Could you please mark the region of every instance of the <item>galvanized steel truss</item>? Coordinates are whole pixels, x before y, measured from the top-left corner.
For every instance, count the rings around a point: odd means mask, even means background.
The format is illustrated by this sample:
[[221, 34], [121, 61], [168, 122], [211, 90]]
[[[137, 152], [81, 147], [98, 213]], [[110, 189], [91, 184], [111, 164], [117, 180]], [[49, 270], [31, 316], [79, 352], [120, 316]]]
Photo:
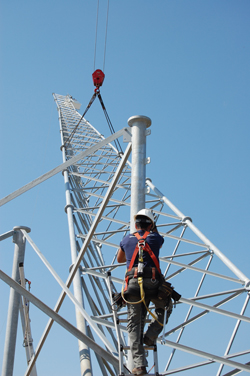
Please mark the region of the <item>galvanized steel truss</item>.
[[[180, 352], [175, 352], [177, 348], [197, 356], [203, 356], [209, 358], [208, 364], [215, 361], [235, 367], [240, 355], [234, 357], [235, 364], [231, 363], [229, 352], [236, 339], [236, 332], [241, 322], [246, 322], [249, 326], [250, 320], [244, 314], [249, 298], [249, 280], [209, 241], [194, 227], [190, 218], [184, 216], [153, 184], [150, 179], [146, 179], [145, 186], [147, 191], [146, 206], [154, 210], [157, 217], [157, 223], [159, 231], [165, 238], [165, 246], [168, 252], [162, 251], [161, 263], [166, 279], [176, 286], [183, 296], [163, 334], [158, 341], [161, 347], [167, 346], [172, 347], [168, 360], [164, 368], [163, 374], [178, 373], [180, 369], [170, 371], [171, 364], [174, 364], [174, 357], [181, 357]], [[107, 289], [107, 272], [112, 271], [113, 290], [120, 291], [125, 269], [116, 264], [116, 252], [119, 246], [119, 240], [129, 232], [130, 188], [130, 166], [127, 162], [120, 179], [92, 238], [91, 243], [83, 260], [82, 277], [86, 296], [92, 309], [94, 319], [105, 327], [105, 320], [108, 320], [107, 328], [113, 327], [112, 318]], [[92, 222], [105, 194], [109, 183], [120, 160], [120, 154], [110, 144], [96, 154], [93, 154], [72, 167], [69, 172], [77, 242], [80, 251], [82, 242], [87, 237], [88, 227]], [[205, 318], [212, 315], [216, 317], [220, 315], [236, 320], [236, 325], [225, 349], [218, 350], [213, 354], [214, 345], [212, 340], [200, 348], [200, 340], [194, 341], [196, 330], [205, 340], [207, 328]], [[88, 122], [83, 119], [78, 127], [77, 134], [66, 148], [66, 159], [99, 140], [102, 136]], [[79, 122], [80, 116], [74, 107], [74, 100], [70, 97], [64, 97], [55, 95], [59, 111], [64, 144], [74, 127]], [[221, 266], [226, 266], [225, 272], [212, 272], [212, 262], [215, 257], [218, 265], [218, 258], [222, 261]], [[232, 313], [232, 308], [227, 309], [227, 304], [233, 300], [239, 309]], [[229, 289], [219, 289], [220, 281], [228, 281]], [[181, 367], [182, 372], [198, 366], [189, 364]], [[183, 313], [178, 313], [180, 305], [187, 310], [186, 316], [181, 319]], [[188, 346], [188, 336], [192, 337], [193, 346]], [[205, 283], [208, 279], [218, 282], [207, 282], [210, 287], [206, 290]], [[223, 366], [220, 365], [217, 375], [221, 374]], [[180, 345], [183, 337], [187, 346]], [[93, 295], [87, 287], [90, 284], [93, 290]], [[200, 323], [198, 329], [194, 329], [195, 324]], [[244, 303], [239, 301], [245, 294]], [[249, 371], [249, 366], [241, 366]], [[176, 360], [176, 364], [180, 364], [180, 360]], [[172, 340], [177, 331], [177, 337]], [[98, 309], [93, 309], [98, 304]], [[202, 290], [206, 292], [201, 295]], [[126, 332], [123, 326], [122, 330]]]
[[[131, 136], [129, 127], [119, 131], [109, 142], [87, 121], [76, 110], [78, 103], [70, 96], [53, 95], [58, 109], [62, 144], [63, 164], [57, 168], [55, 173], [63, 171], [66, 190], [66, 210], [68, 217], [71, 236], [72, 267], [67, 282], [64, 284], [35, 245], [25, 230], [20, 230], [36, 252], [40, 253], [41, 258], [63, 289], [61, 297], [67, 294], [85, 319], [86, 335], [108, 349], [109, 358], [98, 348], [94, 349], [100, 369], [100, 375], [116, 375], [119, 356], [118, 342], [127, 348], [126, 307], [116, 313], [120, 324], [115, 323], [111, 303], [111, 292], [120, 292], [125, 272], [125, 265], [117, 264], [116, 256], [121, 238], [130, 232], [131, 164], [128, 160], [131, 149]], [[167, 280], [172, 283], [182, 296], [157, 342], [160, 371], [160, 375], [180, 374], [187, 375], [233, 375], [244, 371], [250, 374], [249, 357], [250, 350], [246, 338], [250, 335], [249, 298], [249, 279], [213, 244], [199, 231], [190, 218], [181, 213], [154, 185], [150, 179], [145, 179], [146, 207], [153, 210], [156, 216], [158, 230], [165, 240], [161, 253], [161, 269]], [[78, 272], [85, 307], [79, 305], [79, 297], [74, 297], [67, 288]], [[117, 137], [124, 136], [126, 150], [122, 156], [111, 142]], [[83, 337], [76, 331], [75, 336], [84, 343]], [[3, 199], [3, 204], [19, 194]], [[2, 273], [0, 277], [7, 283], [11, 283]], [[11, 231], [8, 235], [4, 234], [0, 240], [12, 235]], [[128, 355], [126, 349], [123, 354], [125, 361]], [[149, 357], [149, 367], [155, 362]], [[46, 177], [41, 177], [40, 181], [34, 184], [39, 184]], [[91, 341], [86, 345], [93, 349]], [[31, 363], [26, 374], [30, 373]], [[60, 320], [56, 315], [54, 320]], [[74, 331], [71, 327], [66, 329]]]

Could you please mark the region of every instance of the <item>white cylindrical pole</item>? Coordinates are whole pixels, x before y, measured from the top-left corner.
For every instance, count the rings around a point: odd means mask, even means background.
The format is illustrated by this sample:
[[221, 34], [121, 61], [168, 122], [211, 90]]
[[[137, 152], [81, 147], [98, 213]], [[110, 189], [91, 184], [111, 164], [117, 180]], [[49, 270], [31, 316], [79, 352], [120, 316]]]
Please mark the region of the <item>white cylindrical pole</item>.
[[[13, 374], [16, 342], [18, 320], [18, 316], [20, 304], [20, 295], [13, 289], [10, 290], [9, 306], [7, 323], [6, 328], [6, 333], [4, 353], [2, 371], [2, 376], [12, 376]], [[14, 227], [13, 243], [15, 243], [14, 256], [13, 262], [12, 277], [15, 281], [19, 282], [20, 278], [19, 269], [19, 264], [24, 262], [25, 246], [25, 239], [20, 229], [25, 229], [26, 232], [30, 232], [30, 228], [22, 226]]]
[[[133, 116], [128, 119], [128, 124], [131, 128], [132, 138], [132, 161], [131, 184], [131, 197], [130, 220], [130, 232], [132, 233], [136, 231], [135, 227], [134, 216], [137, 212], [145, 207], [145, 190], [146, 168], [146, 130], [151, 124], [151, 119], [145, 116]], [[130, 371], [134, 367], [133, 360], [130, 352], [129, 351], [127, 364]]]
[[132, 164], [131, 187], [131, 200], [130, 223], [130, 232], [135, 232], [134, 220], [134, 216], [137, 212], [145, 207], [145, 190], [146, 168], [146, 130], [151, 124], [151, 119], [145, 116], [133, 116], [128, 119], [128, 123], [131, 128], [132, 132]]
[[[76, 239], [74, 227], [73, 209], [73, 205], [71, 203], [70, 192], [69, 177], [68, 170], [63, 171], [65, 185], [66, 203], [65, 212], [66, 210], [68, 220], [69, 234], [71, 254], [72, 264], [76, 263], [78, 253], [77, 250]], [[90, 353], [88, 345], [87, 345], [81, 341], [78, 341], [79, 354], [80, 360], [81, 375], [88, 376], [92, 376], [91, 365]], [[81, 278], [80, 270], [78, 269], [76, 273], [73, 281], [73, 285], [74, 295], [82, 307], [84, 307], [84, 303], [82, 291]], [[86, 321], [79, 310], [76, 307], [76, 324], [78, 329], [87, 336], [87, 330]], [[66, 147], [62, 146], [63, 162], [66, 162], [66, 157], [65, 148]], [[60, 127], [62, 144], [63, 144], [63, 133], [61, 121], [60, 117]]]

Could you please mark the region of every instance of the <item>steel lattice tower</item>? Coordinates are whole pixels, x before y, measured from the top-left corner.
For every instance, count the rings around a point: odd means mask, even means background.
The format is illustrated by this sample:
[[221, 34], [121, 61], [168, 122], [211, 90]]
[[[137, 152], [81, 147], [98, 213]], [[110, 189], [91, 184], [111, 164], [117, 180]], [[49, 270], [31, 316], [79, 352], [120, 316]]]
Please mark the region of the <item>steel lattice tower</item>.
[[[115, 313], [111, 302], [111, 293], [121, 291], [126, 265], [117, 264], [116, 255], [121, 238], [130, 232], [131, 198], [131, 163], [128, 159], [133, 145], [130, 129], [126, 128], [105, 139], [93, 126], [80, 116], [78, 102], [71, 97], [53, 94], [58, 108], [62, 145], [63, 164], [54, 172], [63, 171], [66, 193], [66, 204], [65, 209], [68, 219], [72, 264], [69, 277], [65, 285], [59, 280], [64, 291], [61, 296], [61, 305], [64, 295], [69, 293], [67, 289], [73, 280], [74, 297], [70, 296], [76, 308], [77, 329], [86, 336], [86, 342], [78, 333], [73, 333], [79, 340], [79, 350], [82, 375], [91, 375], [90, 348], [94, 351], [100, 369], [98, 375], [118, 375], [120, 351], [123, 347], [123, 359], [126, 365], [129, 357], [127, 349], [126, 307]], [[157, 342], [160, 375], [178, 374], [189, 375], [234, 375], [241, 372], [250, 373], [248, 340], [250, 324], [249, 309], [249, 279], [208, 239], [199, 231], [190, 218], [177, 209], [149, 178], [145, 178], [145, 207], [152, 209], [156, 216], [158, 230], [165, 240], [160, 259], [162, 272], [182, 296]], [[124, 138], [126, 149], [122, 155], [112, 143], [120, 136]], [[153, 356], [149, 355], [149, 370], [154, 363]], [[29, 240], [26, 230], [20, 229], [25, 237]], [[154, 367], [149, 374], [156, 374]], [[97, 347], [91, 342], [87, 338], [93, 339]]]
[[[157, 217], [157, 225], [167, 244], [167, 255], [162, 255], [161, 263], [165, 265], [164, 274], [168, 281], [182, 290], [182, 307], [177, 307], [163, 336], [159, 339], [160, 347], [170, 346], [170, 353], [169, 358], [165, 365], [165, 374], [170, 369], [171, 363], [180, 365], [180, 359], [174, 362], [174, 356], [181, 357], [180, 350], [195, 355], [203, 355], [207, 360], [194, 365], [182, 365], [183, 371], [215, 362], [222, 362], [222, 357], [225, 356], [224, 364], [234, 366], [230, 361], [238, 362], [244, 351], [230, 355], [230, 349], [236, 341], [236, 333], [239, 326], [250, 322], [249, 318], [240, 319], [239, 314], [244, 314], [249, 298], [248, 290], [250, 281], [192, 224], [192, 220], [184, 215], [176, 208], [168, 200], [153, 184], [150, 179], [146, 179], [145, 186], [147, 191], [146, 202], [146, 207], [153, 209]], [[91, 315], [97, 320], [112, 320], [110, 302], [107, 286], [105, 282], [105, 274], [110, 270], [115, 281], [116, 275], [120, 277], [126, 270], [120, 271], [121, 267], [117, 268], [115, 257], [120, 239], [129, 232], [130, 191], [131, 183], [130, 177], [131, 171], [128, 161], [122, 170], [119, 180], [99, 222], [83, 260], [81, 280], [85, 298], [91, 310]], [[119, 153], [112, 145], [108, 144], [71, 167], [68, 172], [74, 221], [78, 250], [80, 250], [121, 159]], [[103, 136], [86, 121], [82, 120], [65, 151], [66, 160], [102, 140]], [[62, 136], [63, 145], [81, 118], [74, 106], [75, 102], [71, 97], [54, 96], [59, 110]], [[213, 331], [209, 315], [213, 316], [213, 320], [225, 316], [224, 323], [230, 317], [232, 337], [227, 338], [228, 343], [225, 349], [216, 349], [214, 355], [214, 344], [212, 340], [210, 344], [205, 340], [207, 330]], [[217, 263], [219, 259], [230, 270], [226, 275], [212, 272], [212, 264]], [[204, 348], [196, 348], [194, 338], [204, 337]], [[103, 330], [108, 332], [115, 345], [116, 341], [110, 326], [104, 323]], [[233, 300], [239, 309], [233, 311], [227, 308]], [[221, 281], [228, 281], [228, 291], [224, 286], [222, 291], [219, 286]], [[187, 336], [192, 337], [192, 345], [188, 345]], [[220, 366], [217, 375], [222, 374], [222, 366]], [[233, 319], [237, 321], [234, 329], [232, 323]], [[211, 324], [206, 327], [206, 317]], [[120, 286], [115, 287], [115, 282], [113, 288], [118, 291]], [[183, 346], [182, 338], [186, 339]], [[243, 297], [244, 303], [240, 306]], [[192, 297], [187, 300], [183, 297]]]

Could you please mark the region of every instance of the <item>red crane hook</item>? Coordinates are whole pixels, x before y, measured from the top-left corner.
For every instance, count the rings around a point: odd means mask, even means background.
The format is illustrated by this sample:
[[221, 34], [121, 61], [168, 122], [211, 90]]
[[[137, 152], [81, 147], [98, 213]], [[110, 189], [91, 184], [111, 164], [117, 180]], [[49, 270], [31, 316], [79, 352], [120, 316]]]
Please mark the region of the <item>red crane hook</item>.
[[105, 76], [105, 74], [101, 71], [103, 70], [97, 69], [92, 75], [94, 86], [96, 87], [95, 92], [98, 91], [99, 91], [99, 87], [101, 87], [103, 83]]

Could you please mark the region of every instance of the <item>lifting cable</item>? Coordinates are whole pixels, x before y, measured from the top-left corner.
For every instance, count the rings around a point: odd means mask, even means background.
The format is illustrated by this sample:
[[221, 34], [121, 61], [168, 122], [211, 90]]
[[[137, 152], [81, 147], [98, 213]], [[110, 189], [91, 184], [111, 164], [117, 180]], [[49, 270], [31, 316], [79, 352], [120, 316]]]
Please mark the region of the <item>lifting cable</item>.
[[[97, 96], [99, 100], [105, 115], [111, 134], [116, 133], [109, 117], [102, 98], [100, 92], [100, 87], [102, 86], [105, 76], [104, 72], [106, 52], [107, 33], [108, 25], [109, 4], [109, 0], [108, 0], [107, 9], [106, 25], [105, 40], [104, 55], [103, 68], [103, 72], [99, 69], [95, 70], [92, 76], [93, 82], [95, 87], [95, 91], [88, 105], [81, 118], [73, 130], [64, 144], [65, 149], [68, 144], [69, 144], [73, 137], [79, 125], [89, 109]], [[97, 39], [98, 22], [99, 6], [99, 0], [97, 2], [97, 6], [96, 29], [95, 41], [94, 62], [94, 70], [95, 68], [96, 53]], [[122, 148], [118, 139], [114, 141], [117, 150], [120, 157], [123, 153]]]
[[[99, 100], [105, 115], [111, 134], [115, 134], [115, 131], [108, 114], [101, 96], [99, 88], [102, 84], [104, 80], [105, 75], [104, 74], [101, 70], [96, 70], [92, 75], [94, 84], [96, 87], [95, 91], [91, 99], [79, 121], [64, 144], [65, 149], [72, 139], [79, 125], [89, 109], [97, 96]], [[123, 153], [123, 152], [122, 148], [118, 139], [117, 138], [114, 142], [119, 155], [120, 157]]]
[[104, 72], [105, 66], [106, 50], [107, 38], [108, 22], [109, 8], [109, 0], [108, 0], [107, 9], [106, 24], [105, 40], [104, 51], [103, 69], [103, 73]]
[[[109, 12], [109, 0], [108, 0], [107, 5], [106, 25], [105, 37], [104, 48], [103, 68], [103, 71], [104, 73], [105, 65], [106, 52], [107, 40], [108, 22]], [[97, 45], [98, 27], [99, 7], [99, 0], [97, 0], [97, 8], [96, 23], [95, 40], [94, 58], [94, 72], [95, 70], [96, 55]]]
[[97, 38], [98, 23], [99, 7], [99, 0], [97, 2], [97, 10], [96, 23], [96, 27], [95, 42], [94, 57], [94, 72], [95, 70], [95, 66], [96, 54]]

